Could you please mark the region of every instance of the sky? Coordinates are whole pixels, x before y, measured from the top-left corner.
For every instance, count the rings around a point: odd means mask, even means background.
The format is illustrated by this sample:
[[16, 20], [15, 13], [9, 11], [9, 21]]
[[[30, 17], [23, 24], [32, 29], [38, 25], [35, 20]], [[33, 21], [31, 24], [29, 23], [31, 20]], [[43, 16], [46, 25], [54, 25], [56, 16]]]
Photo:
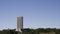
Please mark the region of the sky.
[[60, 28], [60, 0], [0, 0], [0, 29], [9, 29], [7, 28], [12, 29], [16, 28], [17, 20], [17, 16], [23, 16], [23, 27], [26, 28]]

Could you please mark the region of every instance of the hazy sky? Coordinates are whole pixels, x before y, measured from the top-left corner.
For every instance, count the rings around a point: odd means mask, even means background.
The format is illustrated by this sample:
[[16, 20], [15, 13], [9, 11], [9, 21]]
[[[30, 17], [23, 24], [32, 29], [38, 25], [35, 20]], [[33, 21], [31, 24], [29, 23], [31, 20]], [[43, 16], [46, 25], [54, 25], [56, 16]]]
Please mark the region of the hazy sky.
[[16, 22], [17, 16], [23, 16], [24, 18], [24, 28], [60, 28], [60, 0], [0, 0], [0, 29], [5, 29], [9, 28], [12, 29], [16, 28], [16, 23], [17, 21]]

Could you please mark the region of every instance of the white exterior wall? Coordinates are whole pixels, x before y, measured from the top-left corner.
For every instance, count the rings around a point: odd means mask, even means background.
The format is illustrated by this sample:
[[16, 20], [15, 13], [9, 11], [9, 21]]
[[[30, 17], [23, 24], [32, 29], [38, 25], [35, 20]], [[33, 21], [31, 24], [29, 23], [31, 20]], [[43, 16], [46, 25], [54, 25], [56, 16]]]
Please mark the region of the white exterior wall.
[[23, 29], [23, 18], [24, 17], [20, 16], [18, 17], [17, 18], [17, 27], [16, 31], [22, 32], [21, 29]]

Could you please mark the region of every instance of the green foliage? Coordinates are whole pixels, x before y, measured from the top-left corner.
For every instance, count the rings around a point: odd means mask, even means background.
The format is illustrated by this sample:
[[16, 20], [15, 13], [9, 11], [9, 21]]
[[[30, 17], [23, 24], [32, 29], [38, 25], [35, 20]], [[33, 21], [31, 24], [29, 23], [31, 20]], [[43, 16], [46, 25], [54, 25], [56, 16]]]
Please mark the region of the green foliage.
[[42, 32], [45, 33], [50, 33], [51, 32], [56, 34], [60, 34], [60, 29], [52, 28], [43, 28], [33, 29], [25, 28], [24, 30], [23, 28], [23, 33], [21, 34], [41, 34]]
[[14, 29], [12, 30], [7, 29], [7, 30], [0, 31], [0, 34], [17, 34], [17, 33]]
[[[22, 34], [36, 34], [41, 34], [41, 32], [45, 33], [54, 32], [57, 34], [60, 34], [60, 29], [52, 28], [45, 28], [44, 30], [44, 28], [32, 29], [26, 28], [22, 30]], [[21, 34], [20, 32], [15, 31], [15, 29], [10, 30], [12, 29], [6, 29], [8, 30], [4, 30], [0, 31], [0, 34]]]

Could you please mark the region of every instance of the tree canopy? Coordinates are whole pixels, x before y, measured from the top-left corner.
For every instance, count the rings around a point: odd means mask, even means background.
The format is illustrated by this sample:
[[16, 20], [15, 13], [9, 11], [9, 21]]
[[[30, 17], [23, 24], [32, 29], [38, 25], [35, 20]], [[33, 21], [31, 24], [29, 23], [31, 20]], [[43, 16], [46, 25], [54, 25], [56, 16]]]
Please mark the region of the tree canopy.
[[46, 33], [55, 32], [55, 34], [60, 34], [60, 29], [52, 28], [42, 28], [34, 29], [26, 28], [22, 30], [22, 33], [18, 33], [15, 29], [5, 29], [1, 31], [0, 30], [0, 34], [37, 34]]

